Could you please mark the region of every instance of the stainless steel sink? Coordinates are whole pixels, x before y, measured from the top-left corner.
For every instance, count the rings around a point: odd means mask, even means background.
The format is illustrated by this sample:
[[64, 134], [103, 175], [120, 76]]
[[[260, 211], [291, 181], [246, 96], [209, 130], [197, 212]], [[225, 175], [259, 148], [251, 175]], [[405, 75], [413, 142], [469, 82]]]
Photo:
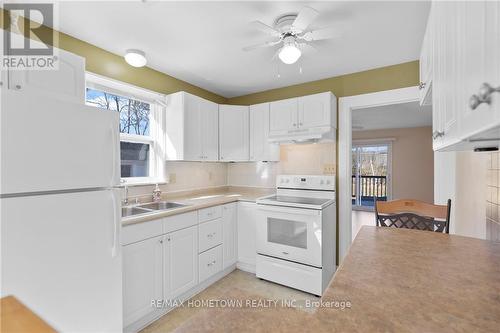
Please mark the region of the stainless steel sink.
[[122, 207], [122, 217], [124, 217], [142, 214], [149, 213], [150, 213], [153, 211], [148, 209], [143, 209], [139, 207], [133, 206], [135, 207]]
[[147, 209], [156, 210], [166, 210], [183, 207], [187, 205], [183, 204], [182, 204], [174, 202], [163, 201], [161, 202], [157, 202], [139, 205], [138, 207]]

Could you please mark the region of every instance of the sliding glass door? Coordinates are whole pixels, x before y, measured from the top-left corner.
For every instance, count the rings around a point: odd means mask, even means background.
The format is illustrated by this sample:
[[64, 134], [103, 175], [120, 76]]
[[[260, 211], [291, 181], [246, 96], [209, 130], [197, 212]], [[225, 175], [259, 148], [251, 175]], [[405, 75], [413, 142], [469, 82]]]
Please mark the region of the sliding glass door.
[[390, 190], [391, 172], [391, 143], [377, 143], [361, 144], [353, 142], [352, 151], [352, 201], [353, 209], [365, 209], [369, 210], [373, 209], [375, 199], [383, 201], [389, 200], [391, 196]]

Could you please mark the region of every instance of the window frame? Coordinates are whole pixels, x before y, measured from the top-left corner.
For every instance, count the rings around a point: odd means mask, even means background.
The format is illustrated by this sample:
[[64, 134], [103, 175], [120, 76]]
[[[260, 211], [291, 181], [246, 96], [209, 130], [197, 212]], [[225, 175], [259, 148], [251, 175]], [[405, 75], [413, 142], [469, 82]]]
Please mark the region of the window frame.
[[141, 185], [165, 183], [165, 179], [163, 157], [163, 151], [164, 139], [161, 134], [164, 133], [165, 95], [157, 93], [125, 83], [104, 77], [90, 72], [86, 72], [86, 89], [88, 88], [144, 102], [150, 104], [149, 125], [149, 135], [145, 136], [136, 134], [120, 133], [120, 139], [118, 143], [123, 142], [140, 143], [149, 145], [149, 176], [145, 177], [120, 177], [120, 183], [123, 185]]

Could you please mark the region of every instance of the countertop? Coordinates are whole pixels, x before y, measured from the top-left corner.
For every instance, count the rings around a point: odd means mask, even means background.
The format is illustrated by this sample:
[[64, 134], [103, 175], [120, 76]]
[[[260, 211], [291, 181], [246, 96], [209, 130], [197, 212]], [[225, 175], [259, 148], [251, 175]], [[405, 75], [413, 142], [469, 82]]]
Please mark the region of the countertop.
[[162, 194], [162, 199], [188, 205], [186, 206], [164, 211], [160, 211], [122, 218], [122, 226], [138, 223], [160, 218], [179, 214], [214, 206], [239, 201], [255, 202], [257, 198], [275, 193], [275, 189], [250, 187], [221, 187], [217, 188], [169, 193]]
[[12, 296], [6, 296], [1, 299], [0, 306], [1, 318], [0, 323], [0, 331], [4, 333], [9, 333], [32, 332], [43, 333], [56, 332], [56, 331], [14, 297]]
[[[500, 325], [500, 243], [452, 235], [413, 230], [364, 226], [357, 235], [347, 255], [321, 299], [324, 305], [311, 312], [288, 307], [279, 307], [267, 309], [238, 308], [211, 308], [203, 315], [203, 320], [193, 321], [178, 328], [179, 332], [193, 332], [198, 331], [219, 332], [223, 331], [262, 332], [276, 331], [283, 332], [459, 332], [497, 332]], [[349, 302], [350, 307], [338, 307], [332, 301]]]

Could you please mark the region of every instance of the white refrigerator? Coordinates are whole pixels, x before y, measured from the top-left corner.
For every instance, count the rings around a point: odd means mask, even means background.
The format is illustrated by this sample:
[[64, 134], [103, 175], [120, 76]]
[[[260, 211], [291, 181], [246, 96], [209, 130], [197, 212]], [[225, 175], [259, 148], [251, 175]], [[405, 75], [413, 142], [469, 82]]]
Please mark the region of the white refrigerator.
[[73, 103], [64, 102], [16, 91], [1, 89], [0, 127], [1, 165], [0, 174], [1, 271], [0, 290], [1, 296], [13, 295], [57, 330], [64, 332], [122, 332], [122, 263], [120, 243], [120, 193], [113, 187], [119, 184], [119, 113]]

